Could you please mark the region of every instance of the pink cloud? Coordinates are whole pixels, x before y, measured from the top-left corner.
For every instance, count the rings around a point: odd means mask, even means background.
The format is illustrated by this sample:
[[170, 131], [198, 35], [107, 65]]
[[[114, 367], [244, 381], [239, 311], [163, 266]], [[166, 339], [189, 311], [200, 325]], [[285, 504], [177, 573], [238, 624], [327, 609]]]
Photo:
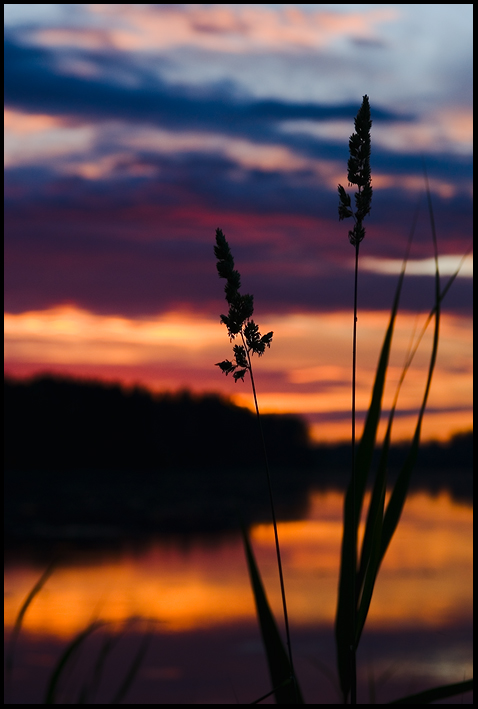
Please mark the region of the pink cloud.
[[[326, 46], [344, 38], [377, 39], [376, 25], [396, 20], [399, 15], [397, 8], [392, 6], [358, 12], [336, 12], [324, 9], [306, 12], [295, 6], [291, 6], [273, 10], [261, 6], [241, 5], [213, 5], [165, 6], [104, 5], [89, 5], [91, 11], [108, 16], [114, 15], [126, 21], [129, 27], [113, 28], [109, 31], [111, 42], [118, 48], [129, 51], [152, 48], [162, 49], [185, 45], [198, 47], [212, 51], [236, 53], [276, 49], [282, 51], [315, 49]], [[92, 42], [88, 31], [85, 41]]]

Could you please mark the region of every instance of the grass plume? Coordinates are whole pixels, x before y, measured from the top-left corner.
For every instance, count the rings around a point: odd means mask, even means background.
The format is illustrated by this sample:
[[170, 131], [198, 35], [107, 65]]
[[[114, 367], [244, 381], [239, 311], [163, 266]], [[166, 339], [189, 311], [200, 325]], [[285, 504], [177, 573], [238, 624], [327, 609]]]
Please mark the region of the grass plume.
[[[365, 236], [364, 219], [370, 212], [372, 196], [370, 159], [371, 147], [371, 138], [370, 134], [372, 123], [368, 96], [366, 94], [355, 119], [355, 131], [351, 136], [349, 142], [348, 179], [349, 185], [357, 184], [358, 190], [355, 194], [355, 213], [351, 206], [351, 199], [341, 184], [338, 185], [339, 201], [339, 220], [354, 218], [354, 228], [348, 232], [349, 241], [355, 249], [354, 305], [352, 369], [352, 418], [351, 441], [352, 458], [351, 462], [352, 508], [352, 528], [356, 531], [353, 543], [347, 545], [345, 550], [350, 556], [349, 563], [352, 570], [352, 584], [349, 594], [350, 617], [346, 625], [349, 630], [348, 649], [348, 659], [344, 660], [349, 663], [348, 679], [350, 683], [351, 703], [356, 705], [356, 656], [355, 633], [350, 630], [356, 626], [356, 575], [357, 561], [356, 487], [355, 463], [356, 413], [357, 306], [359, 247]], [[345, 630], [339, 620], [338, 634]], [[348, 694], [347, 686], [343, 685], [343, 691]]]
[[[225, 295], [229, 308], [228, 316], [221, 314], [221, 322], [225, 324], [231, 341], [240, 335], [243, 345], [233, 345], [234, 361], [225, 360], [217, 364], [225, 375], [232, 373], [236, 382], [244, 377], [247, 371], [250, 375], [256, 414], [263, 448], [275, 542], [288, 653], [289, 666], [283, 662], [282, 653], [272, 651], [278, 647], [273, 627], [275, 624], [272, 616], [264, 605], [262, 614], [258, 611], [262, 629], [266, 642], [270, 673], [277, 700], [283, 703], [302, 703], [294, 671], [284, 580], [269, 464], [254, 380], [251, 358], [251, 354], [263, 355], [266, 347], [270, 348], [273, 332], [262, 336], [255, 322], [251, 318], [254, 310], [252, 294], [240, 295], [239, 290], [241, 285], [240, 274], [234, 267], [234, 260], [228, 243], [222, 231], [219, 227], [216, 231], [216, 243], [214, 250], [217, 261], [217, 270], [220, 277], [226, 280]], [[254, 569], [255, 563], [251, 549], [247, 547], [247, 536], [245, 536], [249, 567], [252, 583], [258, 577]], [[256, 582], [256, 602], [266, 596]]]

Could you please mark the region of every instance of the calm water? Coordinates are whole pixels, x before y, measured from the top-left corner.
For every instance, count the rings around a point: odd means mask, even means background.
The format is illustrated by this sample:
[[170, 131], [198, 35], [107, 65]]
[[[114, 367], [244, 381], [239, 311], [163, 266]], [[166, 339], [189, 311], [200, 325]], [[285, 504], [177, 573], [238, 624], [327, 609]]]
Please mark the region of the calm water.
[[[94, 666], [107, 632], [124, 631], [105, 666], [104, 675], [89, 703], [107, 703], [112, 699], [145, 636], [151, 632], [149, 645], [125, 703], [249, 703], [270, 690], [267, 667], [257, 624], [241, 538], [232, 536], [212, 541], [153, 540], [143, 548], [124, 547], [121, 551], [72, 552], [58, 567], [28, 610], [16, 652], [8, 703], [42, 703], [51, 670], [67, 642], [96, 618], [108, 623], [89, 638], [62, 689], [61, 703], [73, 702], [79, 689], [92, 680]], [[359, 703], [379, 703], [439, 684], [471, 678], [472, 674], [472, 507], [453, 502], [446, 493], [434, 498], [424, 493], [410, 496], [380, 573], [358, 655]], [[279, 525], [294, 656], [299, 680], [307, 703], [338, 703], [333, 632], [342, 523], [342, 494], [336, 492], [312, 493], [307, 519]], [[45, 567], [38, 563], [10, 559], [5, 566], [5, 621], [7, 642], [18, 609]], [[271, 525], [263, 525], [252, 528], [253, 545], [275, 616], [281, 618], [279, 588]], [[446, 703], [472, 703], [471, 693]]]

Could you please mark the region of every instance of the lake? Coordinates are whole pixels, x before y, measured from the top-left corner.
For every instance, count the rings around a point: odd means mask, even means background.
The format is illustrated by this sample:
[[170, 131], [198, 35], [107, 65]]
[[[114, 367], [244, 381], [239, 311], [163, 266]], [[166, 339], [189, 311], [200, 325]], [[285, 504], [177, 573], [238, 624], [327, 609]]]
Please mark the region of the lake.
[[[123, 703], [249, 703], [271, 690], [267, 666], [260, 636], [241, 538], [231, 532], [228, 536], [156, 538], [144, 544], [126, 543], [117, 548], [70, 548], [27, 611], [17, 647], [7, 703], [42, 703], [51, 671], [66, 644], [96, 618], [107, 623], [90, 636], [61, 687], [60, 703], [72, 703], [85, 683], [90, 691], [89, 703], [108, 703], [113, 699], [145, 637], [150, 637], [142, 662]], [[381, 703], [440, 684], [472, 678], [472, 505], [455, 501], [446, 493], [415, 492], [408, 497], [400, 524], [382, 565], [358, 653], [358, 703]], [[279, 523], [279, 530], [295, 666], [306, 703], [339, 703], [333, 631], [342, 529], [343, 494], [337, 491], [311, 492], [305, 519]], [[47, 565], [27, 549], [7, 557], [5, 568], [5, 636], [7, 644], [19, 607]], [[281, 628], [281, 604], [272, 525], [253, 525], [250, 536], [270, 601]], [[94, 670], [105, 638], [113, 632], [122, 633], [105, 663], [104, 676], [94, 685]], [[441, 703], [472, 703], [472, 692]]]

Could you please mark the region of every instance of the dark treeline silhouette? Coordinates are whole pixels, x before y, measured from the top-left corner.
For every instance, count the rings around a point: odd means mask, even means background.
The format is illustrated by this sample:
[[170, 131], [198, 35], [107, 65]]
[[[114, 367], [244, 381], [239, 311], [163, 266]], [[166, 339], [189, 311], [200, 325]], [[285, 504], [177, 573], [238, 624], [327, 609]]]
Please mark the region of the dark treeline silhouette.
[[[264, 469], [264, 456], [255, 415], [215, 395], [197, 397], [187, 392], [155, 396], [139, 388], [124, 391], [120, 386], [47, 376], [24, 382], [4, 379], [5, 475], [5, 535], [7, 547], [21, 540], [46, 539], [59, 534], [74, 538], [86, 534], [100, 538], [161, 532], [210, 532], [238, 528], [239, 516], [246, 523], [269, 520], [270, 512]], [[277, 512], [282, 518], [302, 516], [307, 506], [307, 483], [305, 470], [313, 464], [306, 425], [297, 417], [266, 415], [262, 420], [270, 461], [274, 465]], [[301, 477], [290, 473], [291, 468], [304, 471]]]
[[[434, 495], [445, 489], [457, 500], [471, 501], [473, 493], [473, 431], [457, 434], [449, 441], [445, 443], [432, 442], [421, 445], [410, 481], [410, 490], [426, 490]], [[343, 489], [349, 484], [350, 474], [351, 446], [346, 444], [335, 446], [317, 445], [313, 450], [314, 465], [320, 470], [320, 474], [314, 477], [314, 485], [322, 489], [333, 487]], [[393, 445], [389, 451], [387, 476], [390, 483], [394, 483], [401, 468], [406, 459], [410, 449], [410, 442]], [[374, 454], [373, 469], [377, 469], [381, 450], [377, 448]]]
[[[9, 469], [70, 470], [89, 468], [117, 470], [161, 470], [187, 466], [230, 467], [262, 464], [263, 453], [255, 414], [215, 395], [196, 397], [187, 391], [156, 396], [144, 389], [123, 390], [119, 385], [42, 376], [27, 383], [4, 379], [5, 467]], [[262, 421], [270, 462], [283, 466], [303, 466], [311, 463], [307, 427], [297, 416], [263, 415]]]
[[[47, 376], [28, 381], [4, 380], [5, 481], [5, 533], [7, 545], [21, 539], [44, 539], [59, 533], [66, 535], [117, 536], [174, 531], [189, 532], [216, 531], [237, 528], [239, 516], [247, 523], [269, 521], [270, 513], [263, 462], [263, 452], [255, 414], [216, 395], [197, 397], [188, 392], [156, 395], [138, 387], [127, 391], [116, 385]], [[344, 488], [350, 477], [350, 446], [313, 446], [305, 423], [296, 416], [264, 415], [262, 421], [273, 477], [278, 518], [296, 518], [305, 515], [310, 488]], [[445, 447], [437, 444], [422, 447], [412, 486], [423, 487], [435, 492], [447, 487], [455, 496], [467, 498], [471, 495], [472, 434], [458, 437]], [[406, 446], [392, 449], [390, 477], [406, 454]]]

